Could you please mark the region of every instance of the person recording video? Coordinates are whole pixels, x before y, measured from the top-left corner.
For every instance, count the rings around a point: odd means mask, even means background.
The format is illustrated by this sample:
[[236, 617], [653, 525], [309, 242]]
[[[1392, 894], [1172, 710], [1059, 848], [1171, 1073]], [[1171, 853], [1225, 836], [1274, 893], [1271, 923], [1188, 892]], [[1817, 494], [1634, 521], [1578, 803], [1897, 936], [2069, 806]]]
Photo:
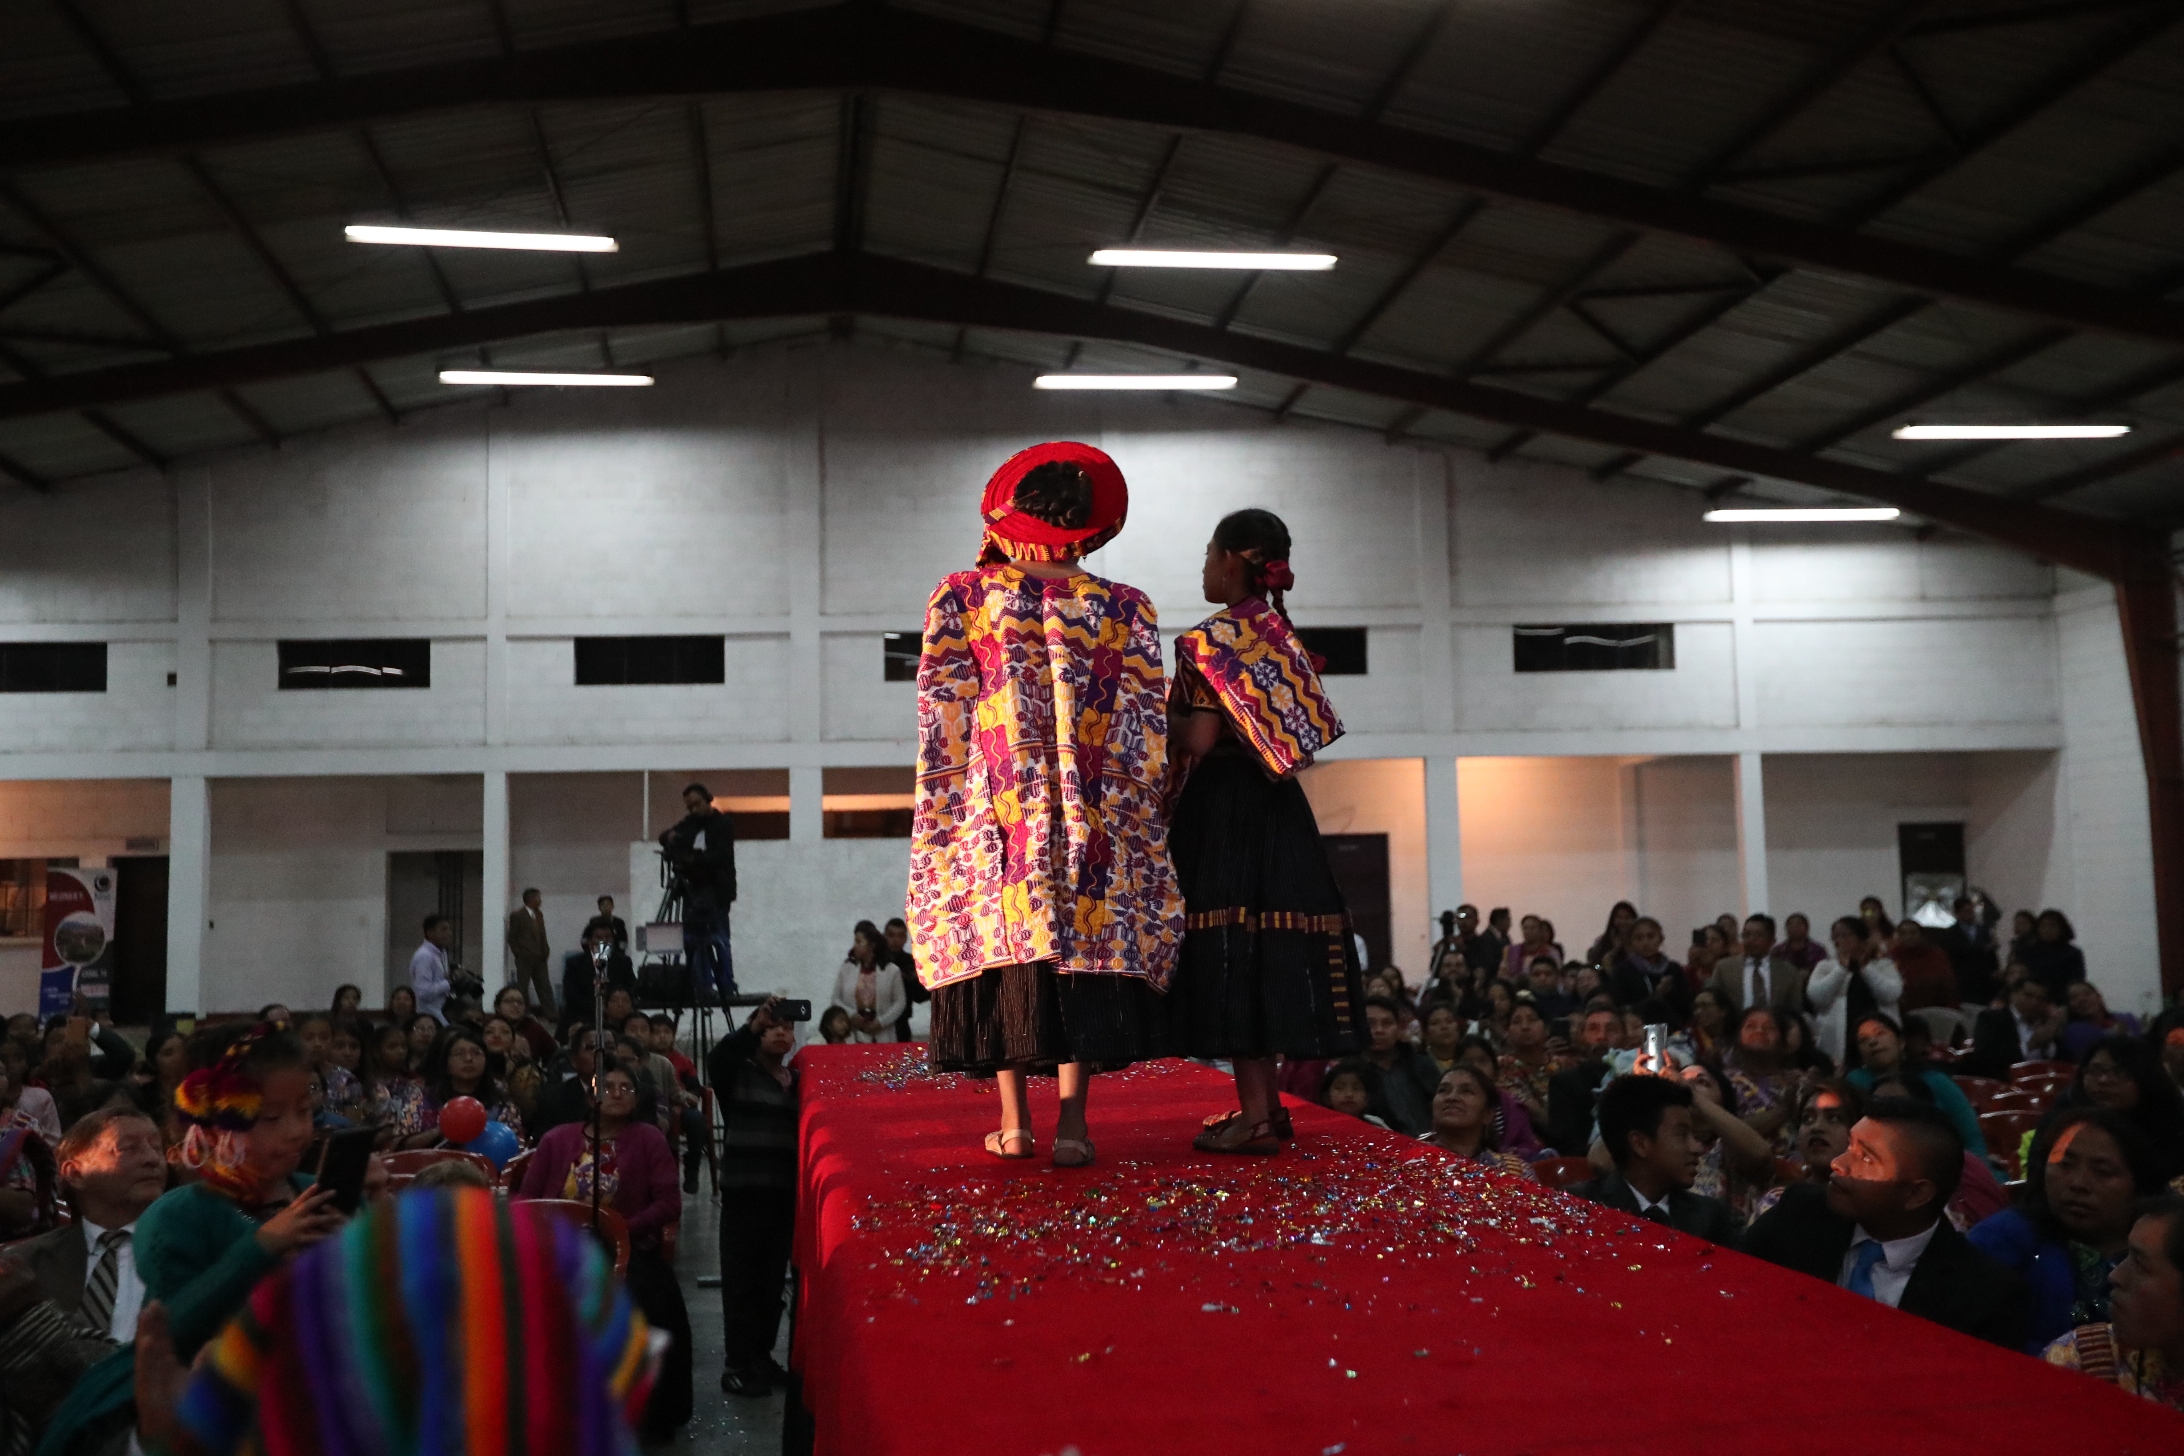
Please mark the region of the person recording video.
[[728, 910], [737, 894], [732, 818], [713, 807], [711, 792], [704, 784], [692, 783], [682, 792], [687, 815], [659, 837], [664, 856], [673, 871], [683, 906], [684, 956], [693, 973], [693, 993], [709, 1001], [735, 993]]

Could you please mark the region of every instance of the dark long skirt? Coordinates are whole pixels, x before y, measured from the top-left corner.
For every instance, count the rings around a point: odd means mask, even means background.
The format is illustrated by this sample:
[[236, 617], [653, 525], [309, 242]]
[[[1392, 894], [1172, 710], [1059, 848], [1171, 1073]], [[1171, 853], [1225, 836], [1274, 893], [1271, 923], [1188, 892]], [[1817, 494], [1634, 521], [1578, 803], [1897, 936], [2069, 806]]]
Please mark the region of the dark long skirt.
[[1099, 1071], [1166, 1055], [1166, 1013], [1161, 997], [1140, 977], [1106, 973], [1057, 973], [1049, 962], [988, 968], [976, 977], [942, 986], [933, 992], [928, 1064], [935, 1070], [989, 1075], [1000, 1068], [1019, 1067], [1044, 1075], [1063, 1063], [1082, 1062]]
[[1363, 989], [1346, 909], [1328, 863], [1309, 802], [1299, 782], [1270, 780], [1250, 754], [1225, 744], [1194, 767], [1171, 822], [1170, 847], [1185, 900], [1186, 928], [1176, 981], [1170, 992], [1176, 1053], [1186, 1056], [1328, 1058], [1356, 1051], [1362, 1044]]
[[659, 1248], [633, 1249], [625, 1278], [631, 1297], [652, 1328], [666, 1331], [672, 1339], [640, 1421], [640, 1436], [648, 1442], [662, 1442], [690, 1420], [694, 1409], [692, 1331], [677, 1276]]

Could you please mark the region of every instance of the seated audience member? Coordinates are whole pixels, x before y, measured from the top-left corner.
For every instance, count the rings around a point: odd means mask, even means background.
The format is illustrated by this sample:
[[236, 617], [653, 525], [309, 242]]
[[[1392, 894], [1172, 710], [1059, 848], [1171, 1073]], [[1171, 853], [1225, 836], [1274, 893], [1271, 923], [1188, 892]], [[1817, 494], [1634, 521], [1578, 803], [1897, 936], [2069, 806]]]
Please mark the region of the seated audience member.
[[[583, 932], [580, 947], [564, 955], [559, 1013], [560, 1024], [565, 1027], [571, 1024], [592, 1024], [595, 1018], [594, 993], [595, 969], [593, 954], [596, 945], [611, 944], [608, 932], [593, 926]], [[609, 949], [607, 981], [608, 988], [635, 988], [635, 974], [629, 956], [620, 950]], [[610, 1001], [609, 1024], [614, 1025], [612, 1006]]]
[[2041, 981], [2029, 977], [2009, 990], [2009, 1008], [1980, 1011], [1974, 1022], [1972, 1056], [1965, 1059], [1965, 1070], [1984, 1076], [2007, 1079], [2010, 1067], [2019, 1061], [2053, 1059], [2060, 1053], [2060, 1037], [2066, 1023], [2063, 1013], [2052, 1005]]
[[2172, 1008], [2157, 1019], [2153, 1031], [2149, 1034], [2150, 1044], [2156, 1048], [2161, 1066], [2172, 1084], [2184, 1089], [2184, 1008]]
[[1813, 1044], [1810, 1025], [1805, 1015], [1791, 1014], [1784, 1017], [1784, 1058], [1787, 1066], [1807, 1076], [1834, 1076], [1838, 1070], [1836, 1060]]
[[1538, 1132], [1520, 1103], [1498, 1085], [1499, 1057], [1489, 1042], [1482, 1036], [1467, 1036], [1458, 1043], [1456, 1062], [1471, 1066], [1497, 1085], [1496, 1146], [1502, 1150], [1512, 1152], [1528, 1160], [1544, 1151]]
[[1763, 1004], [1745, 1009], [1737, 1020], [1737, 1041], [1725, 1057], [1724, 1083], [1736, 1114], [1774, 1146], [1776, 1157], [1788, 1153], [1789, 1094], [1802, 1078], [1788, 1060], [1785, 1047], [1788, 1016], [1776, 1008]]
[[1387, 1129], [1392, 1125], [1383, 1090], [1383, 1079], [1379, 1069], [1363, 1057], [1348, 1057], [1329, 1064], [1323, 1074], [1317, 1101], [1331, 1110], [1355, 1117], [1371, 1125]]
[[858, 1044], [898, 1040], [898, 1024], [909, 1008], [900, 973], [891, 962], [881, 931], [869, 921], [859, 921], [854, 929], [852, 946], [837, 975], [832, 1004], [850, 1014], [850, 1039]]
[[157, 1125], [134, 1109], [108, 1108], [91, 1113], [71, 1128], [57, 1151], [59, 1186], [75, 1221], [10, 1250], [8, 1256], [28, 1266], [55, 1307], [117, 1345], [132, 1342], [144, 1295], [133, 1248], [139, 1217], [168, 1190], [164, 1143]]
[[0, 1069], [0, 1242], [42, 1233], [55, 1223], [58, 1192], [53, 1146], [39, 1130], [39, 1119], [23, 1106], [21, 1098], [33, 1089], [20, 1088], [11, 1073]]
[[1607, 973], [1602, 967], [1580, 964], [1568, 969], [1570, 990], [1573, 1001], [1582, 1008], [1595, 997], [1608, 995], [1609, 982]]
[[1541, 956], [1532, 961], [1527, 972], [1527, 987], [1535, 1007], [1550, 1024], [1559, 1022], [1577, 1008], [1577, 1003], [1563, 988], [1564, 969], [1553, 957]]
[[[1382, 994], [1367, 997], [1365, 1013], [1368, 1047], [1363, 1056], [1380, 1071], [1384, 1101], [1393, 1129], [1416, 1137], [1430, 1126], [1431, 1101], [1439, 1080], [1431, 1059], [1401, 1035], [1401, 1012], [1397, 1004]], [[1540, 1024], [1543, 1045], [1544, 1023]]]
[[1452, 1002], [1442, 1000], [1428, 1003], [1424, 1012], [1421, 1039], [1422, 1049], [1432, 1061], [1436, 1070], [1442, 1074], [1456, 1064], [1458, 1048], [1466, 1032], [1466, 1025], [1457, 1008]]
[[1847, 1150], [1835, 1160], [1825, 1187], [1805, 1184], [1789, 1188], [1774, 1208], [1752, 1224], [1742, 1251], [1989, 1342], [2014, 1349], [2022, 1345], [2026, 1318], [2024, 1285], [2017, 1275], [1971, 1247], [1942, 1214], [1961, 1177], [1964, 1149], [1951, 1123], [1935, 1109], [1907, 1100], [1875, 1099], [1851, 1131]]
[[2138, 1131], [2119, 1115], [2100, 1108], [2070, 1110], [2039, 1131], [2026, 1164], [2026, 1186], [2021, 1204], [1985, 1219], [1967, 1235], [1973, 1246], [2017, 1272], [2029, 1289], [2026, 1351], [2036, 1354], [2078, 1326], [2108, 1321], [2110, 1272], [2123, 1260], [2138, 1203], [2165, 1190], [2151, 1151]]
[[1481, 992], [1483, 1026], [1481, 1034], [1499, 1044], [1506, 1039], [1508, 1019], [1516, 1004], [1517, 988], [1512, 982], [1498, 978], [1485, 985]]
[[1755, 1006], [1769, 1006], [1793, 1015], [1803, 1011], [1809, 970], [1773, 955], [1777, 929], [1771, 917], [1756, 913], [1744, 921], [1739, 952], [1717, 960], [1709, 983], [1735, 1014]]
[[681, 1103], [677, 1114], [684, 1167], [684, 1192], [697, 1192], [697, 1178], [710, 1134], [702, 1104], [696, 1064], [676, 1047], [677, 1017], [662, 1011], [651, 1016], [651, 1042], [654, 1052], [668, 1062], [681, 1093]]
[[1891, 957], [1902, 979], [1898, 1010], [1904, 1014], [1929, 1007], [1955, 1007], [1959, 1000], [1954, 966], [1945, 951], [1927, 940], [1922, 926], [1915, 919], [1905, 918], [1899, 923], [1893, 940]]
[[1815, 1043], [1844, 1069], [1853, 1068], [1859, 1063], [1856, 1029], [1869, 1017], [1877, 1013], [1900, 1023], [1899, 1006], [1903, 980], [1892, 958], [1873, 954], [1864, 922], [1856, 917], [1841, 917], [1830, 928], [1832, 954], [1814, 967], [1805, 992], [1815, 1020]]
[[[1861, 1088], [1843, 1079], [1819, 1079], [1809, 1082], [1800, 1090], [1791, 1122], [1795, 1130], [1791, 1160], [1802, 1168], [1801, 1182], [1824, 1186], [1832, 1172], [1832, 1162], [1848, 1150], [1850, 1129], [1862, 1118], [1866, 1099]], [[1754, 1203], [1751, 1214], [1753, 1222], [1772, 1209], [1792, 1184], [1769, 1189]]]
[[1551, 922], [1541, 917], [1526, 914], [1520, 921], [1520, 940], [1506, 949], [1501, 960], [1501, 975], [1513, 982], [1520, 982], [1525, 978], [1530, 962], [1541, 955], [1550, 956], [1559, 967], [1565, 958], [1563, 949], [1554, 939], [1555, 931]]
[[594, 1073], [598, 1044], [598, 1033], [593, 1026], [571, 1025], [567, 1051], [549, 1067], [538, 1096], [536, 1118], [528, 1124], [540, 1139], [553, 1128], [585, 1121], [590, 1111], [588, 1085]]
[[1597, 967], [1611, 966], [1628, 948], [1632, 931], [1640, 917], [1635, 906], [1630, 901], [1617, 901], [1611, 908], [1604, 931], [1589, 949], [1584, 959], [1586, 965]]
[[1710, 985], [1716, 967], [1735, 944], [1734, 936], [1725, 938], [1716, 925], [1706, 925], [1692, 929], [1691, 942], [1685, 952], [1684, 981], [1693, 991]]
[[1691, 1191], [1727, 1203], [1743, 1223], [1749, 1221], [1749, 1214], [1738, 1203], [1739, 1198], [1748, 1207], [1754, 1194], [1773, 1181], [1775, 1159], [1772, 1142], [1755, 1131], [1729, 1107], [1727, 1091], [1704, 1063], [1683, 1067], [1676, 1077], [1693, 1092], [1693, 1130], [1701, 1150], [1699, 1169]]
[[2128, 1236], [2127, 1254], [2113, 1271], [2108, 1322], [2083, 1325], [2058, 1339], [2046, 1349], [2046, 1361], [2113, 1383], [2127, 1392], [2184, 1412], [2184, 1198], [2166, 1193], [2142, 1206]]
[[1615, 1073], [1609, 1057], [1622, 1040], [1622, 1016], [1610, 1007], [1585, 1011], [1576, 1028], [1575, 1063], [1553, 1075], [1548, 1088], [1548, 1117], [1543, 1129], [1550, 1145], [1566, 1155], [1578, 1155], [1589, 1144], [1599, 1090]]
[[2051, 908], [2042, 911], [2036, 919], [2033, 939], [2023, 946], [2017, 957], [2026, 965], [2030, 978], [2042, 985], [2050, 1005], [2060, 1008], [2066, 1003], [2069, 983], [2087, 979], [2084, 954], [2074, 943], [2074, 928], [2061, 911]]
[[423, 1078], [414, 1073], [409, 1038], [403, 1027], [390, 1021], [372, 1030], [366, 1053], [367, 1065], [363, 1077], [363, 1121], [382, 1129], [381, 1146], [395, 1148], [427, 1146], [438, 1139]]
[[1672, 1076], [1630, 1075], [1612, 1080], [1600, 1095], [1599, 1131], [1614, 1171], [1568, 1190], [1579, 1197], [1675, 1228], [1692, 1236], [1731, 1247], [1737, 1245], [1739, 1221], [1725, 1202], [1690, 1192], [1699, 1170], [1701, 1150], [1694, 1133], [1695, 1099], [1691, 1089]]
[[2087, 981], [2072, 982], [2067, 989], [2066, 1022], [2060, 1041], [2063, 1059], [2081, 1063], [2094, 1043], [2108, 1036], [2140, 1037], [2143, 1033], [2138, 1019], [2128, 1014], [2115, 1014], [2110, 1012], [2100, 991]]
[[2154, 1052], [2141, 1040], [2118, 1036], [2102, 1039], [2089, 1050], [2070, 1087], [2058, 1101], [2057, 1108], [2098, 1107], [2114, 1111], [2135, 1125], [2148, 1142], [2164, 1182], [2184, 1175], [2184, 1097], [2164, 1073]]
[[[623, 1456], [646, 1391], [648, 1326], [594, 1239], [570, 1220], [528, 1216], [476, 1188], [424, 1185], [424, 1179], [363, 1215], [351, 1231], [282, 1268], [248, 1292], [247, 1311], [220, 1331], [195, 1370], [182, 1366], [166, 1333], [172, 1318], [153, 1317], [143, 1337], [135, 1446], [182, 1456], [333, 1450], [558, 1452], [568, 1456]], [[507, 1311], [490, 1341], [476, 1346], [476, 1302], [487, 1287]], [[327, 1432], [371, 1433], [365, 1445], [329, 1444]], [[480, 1266], [508, 1272], [490, 1287], [476, 1273]], [[433, 1351], [462, 1351], [462, 1357], [435, 1362]], [[389, 1399], [389, 1392], [428, 1393], [423, 1399]], [[421, 1266], [439, 1277], [405, 1277]]]
[[467, 1187], [491, 1190], [495, 1185], [492, 1176], [471, 1159], [448, 1159], [428, 1164], [411, 1177], [404, 1192], [430, 1188]]
[[[236, 1035], [234, 1027], [214, 1030], [228, 1042], [215, 1063], [186, 1077], [177, 1104], [188, 1133], [175, 1158], [197, 1178], [163, 1195], [139, 1216], [130, 1246], [146, 1299], [164, 1305], [175, 1351], [186, 1363], [242, 1308], [257, 1281], [294, 1252], [314, 1245], [341, 1227], [344, 1216], [333, 1207], [331, 1190], [313, 1189], [297, 1172], [314, 1135], [307, 1099], [308, 1076], [302, 1046], [292, 1035], [260, 1023]], [[56, 1451], [95, 1449], [129, 1427], [134, 1381], [134, 1349], [126, 1346], [86, 1373], [54, 1416], [45, 1441]]]
[[852, 1029], [849, 1013], [841, 1008], [829, 1006], [822, 1014], [817, 1024], [822, 1041], [830, 1046], [847, 1043]]
[[503, 986], [496, 994], [493, 1003], [495, 1013], [508, 1021], [509, 1025], [526, 1043], [531, 1058], [542, 1061], [550, 1060], [557, 1050], [553, 1032], [531, 1010], [524, 990], [520, 985]]
[[662, 1132], [641, 1116], [636, 1078], [626, 1067], [610, 1064], [601, 1075], [600, 1145], [595, 1148], [587, 1122], [557, 1125], [539, 1140], [515, 1198], [590, 1201], [596, 1179], [602, 1199], [622, 1214], [630, 1233], [631, 1251], [625, 1279], [630, 1292], [651, 1326], [668, 1332], [672, 1340], [639, 1428], [646, 1441], [664, 1441], [690, 1419], [693, 1404], [691, 1330], [678, 1279], [663, 1253], [662, 1229], [681, 1220], [682, 1197], [673, 1154]]
[[679, 1111], [685, 1099], [680, 1079], [672, 1063], [654, 1048], [655, 1029], [649, 1016], [642, 1012], [633, 1012], [619, 1027], [620, 1037], [634, 1045], [655, 1101], [656, 1122], [673, 1143], [680, 1126]]
[[1504, 1172], [1521, 1174], [1527, 1166], [1520, 1156], [1495, 1148], [1493, 1109], [1497, 1093], [1492, 1080], [1468, 1065], [1458, 1065], [1443, 1076], [1431, 1101], [1431, 1127], [1421, 1140], [1467, 1161], [1481, 1163]]
[[1448, 943], [1437, 952], [1433, 969], [1420, 993], [1419, 1005], [1426, 1008], [1443, 1001], [1461, 1009], [1474, 995], [1474, 974], [1464, 950], [1459, 943]]
[[92, 1067], [93, 1057], [89, 1019], [80, 1017], [55, 1017], [48, 1027], [44, 1039], [44, 1060], [32, 1077], [52, 1095], [63, 1132], [91, 1111], [111, 1101], [121, 1084], [95, 1076]]
[[797, 1185], [799, 1073], [787, 1060], [796, 1047], [795, 1024], [777, 1019], [777, 998], [754, 1010], [744, 1026], [723, 1038], [709, 1056], [709, 1076], [719, 1101], [723, 1127], [720, 1160], [719, 1251], [725, 1351], [721, 1388], [732, 1395], [764, 1395], [788, 1378], [772, 1357], [784, 1308], [783, 1294], [792, 1247]]
[[405, 1026], [418, 1012], [419, 1008], [415, 992], [409, 985], [400, 985], [389, 992], [385, 1009], [385, 1016], [388, 1021]]
[[1678, 1009], [1679, 1021], [1690, 1006], [1690, 993], [1686, 985], [1682, 968], [1663, 952], [1664, 932], [1659, 920], [1644, 915], [1633, 922], [1626, 950], [1609, 965], [1609, 990], [1619, 1004], [1630, 1006], [1655, 997]]
[[1710, 988], [1704, 988], [1691, 998], [1689, 1023], [1682, 1033], [1691, 1059], [1718, 1067], [1734, 1038], [1726, 1000]]
[[1993, 995], [1997, 962], [1993, 929], [1981, 919], [1978, 904], [1969, 897], [1959, 897], [1953, 905], [1954, 922], [1948, 927], [1928, 933], [1927, 938], [1950, 958], [1957, 992], [1953, 1005], [1986, 1005]]
[[1971, 1154], [1984, 1158], [1989, 1151], [1977, 1119], [1977, 1114], [1950, 1076], [1938, 1067], [1914, 1065], [1907, 1059], [1902, 1028], [1889, 1016], [1875, 1012], [1861, 1021], [1855, 1031], [1860, 1065], [1847, 1074], [1846, 1080], [1869, 1095], [1880, 1079], [1893, 1076], [1918, 1080], [1931, 1091], [1930, 1099], [1950, 1120]]
[[1785, 960], [1808, 971], [1818, 966], [1828, 956], [1828, 949], [1811, 938], [1809, 918], [1801, 913], [1792, 913], [1783, 920], [1783, 939], [1773, 947], [1770, 953], [1772, 958]]
[[1506, 1039], [1506, 1048], [1497, 1065], [1497, 1085], [1519, 1103], [1535, 1128], [1549, 1126], [1548, 1092], [1554, 1076], [1574, 1065], [1574, 1059], [1551, 1048], [1547, 1023], [1528, 993], [1521, 993], [1509, 1017]]
[[428, 1088], [428, 1118], [435, 1137], [426, 1146], [446, 1145], [446, 1138], [439, 1133], [439, 1118], [448, 1103], [459, 1097], [469, 1097], [482, 1105], [489, 1121], [502, 1123], [515, 1133], [519, 1142], [526, 1141], [524, 1121], [503, 1083], [490, 1074], [489, 1055], [482, 1035], [465, 1027], [450, 1028], [440, 1048], [440, 1067]]
[[361, 988], [351, 983], [345, 983], [337, 987], [329, 1007], [329, 1013], [336, 1022], [361, 1016]]
[[585, 929], [598, 928], [606, 932], [615, 950], [626, 953], [630, 945], [630, 934], [626, 921], [616, 914], [614, 898], [610, 895], [600, 895], [596, 901], [596, 914], [587, 921]]
[[[1946, 1210], [1947, 1216], [1959, 1232], [1966, 1232], [2009, 1205], [2011, 1199], [1984, 1155], [1976, 1155], [1967, 1147], [1961, 1181]], [[1875, 1099], [1886, 1097], [1912, 1100], [1928, 1106], [1937, 1106], [1932, 1085], [1924, 1080], [1907, 1077], [1901, 1070], [1882, 1075], [1871, 1087], [1868, 1097]]]

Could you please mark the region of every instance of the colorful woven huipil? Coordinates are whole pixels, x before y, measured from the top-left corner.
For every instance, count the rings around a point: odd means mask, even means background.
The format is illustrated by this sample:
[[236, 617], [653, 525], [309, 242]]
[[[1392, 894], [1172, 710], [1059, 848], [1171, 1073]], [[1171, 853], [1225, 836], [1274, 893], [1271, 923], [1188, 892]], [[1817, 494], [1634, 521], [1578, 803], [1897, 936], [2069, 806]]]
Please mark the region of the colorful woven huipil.
[[1285, 619], [1262, 599], [1252, 598], [1215, 614], [1177, 639], [1178, 673], [1191, 672], [1209, 688], [1237, 734], [1244, 739], [1270, 773], [1280, 778], [1310, 764], [1315, 754], [1344, 733], [1343, 725], [1326, 695], [1312, 660]]

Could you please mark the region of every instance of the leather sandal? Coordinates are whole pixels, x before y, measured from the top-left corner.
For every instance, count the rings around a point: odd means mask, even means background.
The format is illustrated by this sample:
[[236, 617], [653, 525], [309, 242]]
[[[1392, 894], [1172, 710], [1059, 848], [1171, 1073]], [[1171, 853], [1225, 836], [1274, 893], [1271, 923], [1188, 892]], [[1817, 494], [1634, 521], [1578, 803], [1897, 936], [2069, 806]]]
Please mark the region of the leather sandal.
[[[985, 1150], [995, 1157], [1010, 1160], [1025, 1160], [1034, 1157], [1035, 1144], [1032, 1133], [1027, 1129], [997, 1131], [987, 1134], [984, 1143]], [[1007, 1151], [1008, 1144], [1020, 1139], [1024, 1143], [1024, 1150], [1020, 1152]]]
[[[1277, 1107], [1269, 1118], [1274, 1136], [1284, 1141], [1293, 1141], [1295, 1136], [1290, 1113], [1286, 1107]], [[1203, 1119], [1202, 1128], [1209, 1133], [1216, 1132], [1242, 1116], [1241, 1109], [1233, 1109], [1225, 1112], [1210, 1114]]]
[[[1273, 1118], [1250, 1125], [1239, 1137], [1231, 1132], [1230, 1125], [1200, 1133], [1193, 1141], [1193, 1149], [1204, 1152], [1262, 1156], [1271, 1156], [1280, 1153], [1281, 1141], [1274, 1131]], [[1233, 1125], [1242, 1126], [1240, 1116]]]
[[1089, 1137], [1082, 1139], [1070, 1139], [1057, 1137], [1052, 1144], [1052, 1163], [1058, 1167], [1071, 1168], [1088, 1166], [1095, 1160], [1096, 1152]]

